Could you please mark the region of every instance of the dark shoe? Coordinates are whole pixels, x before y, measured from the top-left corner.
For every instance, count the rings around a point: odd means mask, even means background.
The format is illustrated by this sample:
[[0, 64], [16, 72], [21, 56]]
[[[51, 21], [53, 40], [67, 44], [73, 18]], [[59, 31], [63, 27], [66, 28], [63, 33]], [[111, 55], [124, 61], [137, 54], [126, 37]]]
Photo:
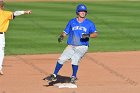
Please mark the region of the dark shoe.
[[0, 75], [3, 75], [4, 74], [2, 70], [0, 70]]
[[75, 84], [77, 80], [77, 78], [73, 76], [72, 75], [70, 82], [70, 83]]
[[51, 74], [51, 75], [44, 78], [43, 80], [52, 81], [56, 81], [57, 79], [55, 75], [53, 74]]

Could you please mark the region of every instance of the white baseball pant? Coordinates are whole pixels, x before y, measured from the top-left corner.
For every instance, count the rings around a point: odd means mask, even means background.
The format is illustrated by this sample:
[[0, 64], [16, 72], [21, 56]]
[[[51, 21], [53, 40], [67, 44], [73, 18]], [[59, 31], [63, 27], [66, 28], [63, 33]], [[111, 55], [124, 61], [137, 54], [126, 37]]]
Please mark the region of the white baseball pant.
[[65, 49], [61, 55], [58, 59], [58, 61], [61, 65], [62, 64], [68, 60], [72, 59], [71, 60], [71, 64], [76, 65], [78, 65], [81, 59], [88, 50], [88, 46], [76, 46], [68, 45]]
[[4, 53], [5, 41], [5, 37], [4, 33], [2, 34], [0, 34], [0, 69], [1, 71], [2, 67], [4, 57]]

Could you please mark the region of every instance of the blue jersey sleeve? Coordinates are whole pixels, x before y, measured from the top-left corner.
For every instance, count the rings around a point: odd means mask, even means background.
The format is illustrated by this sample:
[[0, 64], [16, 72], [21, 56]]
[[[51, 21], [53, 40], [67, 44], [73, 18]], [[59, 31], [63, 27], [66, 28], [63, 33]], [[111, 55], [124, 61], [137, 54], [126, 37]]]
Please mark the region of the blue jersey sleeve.
[[65, 29], [64, 30], [65, 33], [68, 34], [69, 34], [69, 32], [71, 29], [71, 21], [69, 21], [68, 24], [67, 24]]
[[90, 25], [89, 32], [90, 34], [96, 32], [96, 28], [94, 23], [92, 21]]

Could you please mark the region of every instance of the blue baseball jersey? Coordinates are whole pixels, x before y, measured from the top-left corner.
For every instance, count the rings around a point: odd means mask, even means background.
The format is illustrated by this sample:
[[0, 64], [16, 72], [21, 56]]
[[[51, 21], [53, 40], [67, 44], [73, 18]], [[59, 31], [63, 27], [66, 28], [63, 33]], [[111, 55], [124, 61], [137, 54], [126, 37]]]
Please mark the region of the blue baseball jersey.
[[67, 44], [69, 45], [78, 46], [83, 46], [81, 45], [89, 46], [89, 42], [87, 41], [85, 41], [81, 40], [82, 36], [82, 34], [90, 34], [96, 32], [96, 28], [94, 23], [93, 22], [86, 18], [85, 19], [84, 21], [80, 23], [81, 22], [78, 22], [77, 18], [74, 18], [70, 20], [67, 25], [65, 29], [64, 30], [64, 31], [68, 36]]

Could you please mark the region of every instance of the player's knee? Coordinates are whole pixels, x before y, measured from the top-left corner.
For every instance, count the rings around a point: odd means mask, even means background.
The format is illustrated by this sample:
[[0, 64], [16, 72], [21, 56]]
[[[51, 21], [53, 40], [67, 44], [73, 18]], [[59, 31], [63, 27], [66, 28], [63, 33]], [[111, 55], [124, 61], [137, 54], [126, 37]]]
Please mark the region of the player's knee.
[[57, 62], [60, 64], [64, 64], [65, 60], [60, 59], [59, 58]]
[[3, 54], [4, 52], [4, 47], [0, 47], [0, 54]]
[[71, 62], [72, 65], [78, 65], [80, 63], [78, 62]]
[[72, 60], [71, 64], [76, 65], [78, 65], [80, 61], [80, 57], [78, 58], [79, 57], [75, 58], [72, 58]]

